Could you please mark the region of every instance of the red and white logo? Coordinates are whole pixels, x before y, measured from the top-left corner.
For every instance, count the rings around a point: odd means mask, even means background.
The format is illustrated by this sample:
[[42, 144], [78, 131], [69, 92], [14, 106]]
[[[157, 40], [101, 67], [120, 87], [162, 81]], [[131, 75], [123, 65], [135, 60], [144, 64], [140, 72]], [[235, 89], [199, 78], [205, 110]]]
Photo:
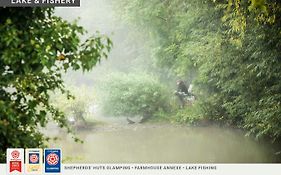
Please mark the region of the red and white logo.
[[29, 158], [31, 163], [37, 163], [39, 159], [37, 155], [35, 154], [31, 154]]
[[48, 164], [51, 165], [57, 165], [59, 161], [59, 156], [56, 154], [52, 153], [50, 154], [46, 157], [46, 159]]
[[11, 155], [13, 159], [18, 159], [20, 155], [20, 152], [16, 150], [12, 151]]
[[16, 174], [18, 175], [23, 173], [24, 159], [24, 149], [20, 148], [14, 148], [16, 149], [10, 148], [8, 148], [7, 151], [7, 169], [9, 174]]

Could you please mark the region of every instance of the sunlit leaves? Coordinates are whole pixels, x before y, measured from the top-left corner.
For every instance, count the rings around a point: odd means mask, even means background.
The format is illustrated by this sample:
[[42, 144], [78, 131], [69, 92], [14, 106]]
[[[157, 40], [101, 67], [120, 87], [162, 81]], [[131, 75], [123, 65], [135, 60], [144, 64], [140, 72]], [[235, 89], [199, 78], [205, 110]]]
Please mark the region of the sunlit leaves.
[[227, 1], [214, 1], [218, 8], [223, 9], [224, 11], [224, 15], [222, 18], [222, 22], [230, 27], [231, 27], [230, 32], [232, 29], [232, 33], [237, 35], [239, 38], [237, 39], [243, 39], [245, 30], [246, 30], [247, 23], [254, 19], [257, 22], [261, 24], [268, 24], [273, 25], [278, 23], [278, 19], [276, 19], [276, 15], [281, 12], [281, 5], [279, 1], [277, 0], [267, 0], [269, 1], [261, 0], [245, 0], [247, 1], [239, 0], [229, 0]]

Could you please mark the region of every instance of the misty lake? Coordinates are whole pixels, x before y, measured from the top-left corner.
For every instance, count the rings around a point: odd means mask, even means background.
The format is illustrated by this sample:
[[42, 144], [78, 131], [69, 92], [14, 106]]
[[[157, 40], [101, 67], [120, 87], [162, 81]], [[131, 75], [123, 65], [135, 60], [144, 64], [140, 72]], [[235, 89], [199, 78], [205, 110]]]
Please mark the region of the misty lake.
[[55, 142], [51, 143], [50, 147], [60, 147], [63, 151], [64, 162], [103, 163], [260, 163], [273, 162], [269, 150], [271, 150], [267, 145], [257, 142], [249, 137], [245, 137], [243, 132], [239, 130], [228, 129], [216, 127], [188, 127], [166, 124], [139, 124], [129, 125], [117, 123], [100, 126], [91, 130], [78, 131], [77, 133], [84, 142], [83, 144], [75, 143], [72, 138], [63, 133], [57, 133], [62, 138]]

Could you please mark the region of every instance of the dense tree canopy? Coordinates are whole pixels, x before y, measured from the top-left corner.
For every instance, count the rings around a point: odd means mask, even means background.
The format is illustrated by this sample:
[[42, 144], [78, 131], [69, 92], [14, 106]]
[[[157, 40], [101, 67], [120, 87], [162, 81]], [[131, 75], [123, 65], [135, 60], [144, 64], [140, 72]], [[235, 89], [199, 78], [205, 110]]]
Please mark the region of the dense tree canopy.
[[68, 69], [88, 71], [92, 69], [101, 58], [106, 56], [111, 47], [111, 41], [107, 38], [98, 34], [89, 38], [82, 43], [80, 40], [81, 35], [85, 34], [85, 30], [80, 26], [75, 23], [70, 23], [59, 17], [53, 15], [53, 9], [47, 8], [0, 8], [0, 15], [0, 83], [0, 161], [4, 162], [6, 149], [12, 147], [18, 147], [27, 148], [43, 146], [45, 138], [39, 130], [39, 127], [44, 127], [49, 121], [53, 120], [61, 127], [67, 127], [66, 121], [62, 112], [54, 106], [49, 103], [49, 91], [59, 90], [69, 96], [68, 92], [65, 88], [62, 79], [62, 73]]
[[280, 58], [281, 38], [281, 5], [279, 1], [273, 0], [251, 0], [247, 1], [237, 0], [222, 1], [218, 0], [184, 0], [168, 1], [158, 0], [153, 3], [143, 0], [119, 0], [121, 17], [129, 22], [146, 30], [156, 42], [156, 46], [153, 50], [160, 66], [168, 68], [187, 81], [192, 81], [196, 83], [197, 94], [200, 105], [201, 116], [220, 123], [245, 129], [258, 138], [270, 138], [273, 142], [281, 139], [281, 120], [280, 116], [281, 108], [281, 86], [280, 82], [281, 62]]

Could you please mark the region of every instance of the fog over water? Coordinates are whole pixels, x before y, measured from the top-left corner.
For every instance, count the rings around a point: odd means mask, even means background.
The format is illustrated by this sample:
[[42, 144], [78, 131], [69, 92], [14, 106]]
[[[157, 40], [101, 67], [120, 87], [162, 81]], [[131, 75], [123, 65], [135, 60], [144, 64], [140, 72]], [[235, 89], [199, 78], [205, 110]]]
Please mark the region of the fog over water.
[[111, 125], [90, 131], [81, 131], [77, 134], [85, 141], [84, 144], [73, 143], [72, 138], [65, 137], [61, 140], [57, 141], [54, 145], [62, 147], [64, 152], [66, 162], [103, 163], [262, 163], [271, 162], [269, 147], [263, 144], [259, 144], [252, 139], [245, 137], [241, 131], [214, 127], [187, 127], [171, 125], [156, 125], [152, 124], [132, 125], [125, 125], [121, 126], [116, 124], [109, 124]]

